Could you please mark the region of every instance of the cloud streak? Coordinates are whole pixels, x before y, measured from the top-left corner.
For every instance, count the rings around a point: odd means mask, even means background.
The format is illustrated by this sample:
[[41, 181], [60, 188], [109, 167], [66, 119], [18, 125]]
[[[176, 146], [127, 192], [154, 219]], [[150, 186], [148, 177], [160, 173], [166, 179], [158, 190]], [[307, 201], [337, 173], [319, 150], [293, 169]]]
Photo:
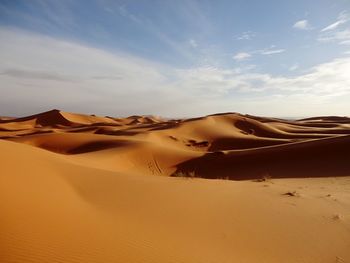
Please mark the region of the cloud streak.
[[293, 26], [293, 28], [300, 30], [311, 30], [312, 28], [309, 22], [307, 21], [309, 20], [300, 20], [296, 22], [295, 23]]
[[285, 49], [269, 49], [267, 50], [263, 50], [260, 52], [258, 52], [262, 55], [269, 55], [282, 53], [286, 51]]
[[350, 30], [346, 29], [347, 30], [339, 31], [332, 31], [321, 34], [318, 38], [318, 41], [323, 42], [336, 42], [339, 44], [343, 45], [350, 44]]
[[350, 15], [345, 11], [344, 11], [339, 14], [338, 19], [337, 21], [327, 26], [320, 31], [323, 32], [333, 30], [337, 28], [341, 25], [347, 23], [350, 19]]
[[251, 56], [251, 54], [244, 52], [238, 52], [240, 53], [236, 53], [233, 57], [233, 59], [237, 61], [241, 61], [249, 59]]
[[256, 33], [251, 31], [247, 31], [245, 32], [244, 32], [235, 39], [240, 40], [249, 40], [253, 39], [256, 35]]
[[76, 80], [74, 77], [60, 74], [59, 73], [42, 71], [32, 70], [27, 70], [17, 69], [13, 68], [15, 69], [6, 69], [0, 73], [0, 75], [4, 75], [9, 76], [16, 78], [30, 79], [47, 80], [63, 81], [67, 81], [71, 82]]
[[274, 45], [273, 45], [269, 48], [262, 49], [250, 51], [249, 53], [247, 52], [239, 52], [234, 55], [233, 58], [236, 62], [244, 61], [252, 57], [257, 54], [260, 55], [271, 55], [278, 54], [282, 53], [286, 51], [286, 49], [276, 49]]
[[[192, 54], [189, 50], [186, 49], [186, 46], [181, 43], [175, 41], [166, 34], [166, 32], [162, 31], [157, 24], [154, 23], [149, 19], [142, 17], [136, 15], [128, 11], [127, 7], [123, 5], [124, 6], [119, 6], [118, 11], [119, 14], [127, 19], [128, 19], [142, 28], [147, 32], [148, 32], [157, 38], [162, 42], [168, 46], [184, 58], [190, 61], [191, 61], [195, 60]], [[190, 39], [190, 45], [194, 48], [193, 44], [197, 44], [192, 38], [192, 42]]]
[[350, 29], [345, 28], [341, 29], [339, 27], [346, 24], [350, 21], [350, 16], [348, 12], [344, 11], [338, 15], [338, 20], [322, 29], [318, 37], [318, 41], [326, 43], [333, 42], [335, 42], [341, 45], [349, 45], [350, 43]]

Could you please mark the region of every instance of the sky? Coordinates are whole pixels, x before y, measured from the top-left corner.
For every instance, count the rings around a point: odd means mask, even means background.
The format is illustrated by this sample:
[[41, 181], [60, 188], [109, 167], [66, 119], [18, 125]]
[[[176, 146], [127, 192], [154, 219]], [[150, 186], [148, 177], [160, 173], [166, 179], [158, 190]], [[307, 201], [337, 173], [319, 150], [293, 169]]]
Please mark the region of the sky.
[[350, 0], [297, 0], [291, 1], [269, 0], [176, 0], [123, 0], [0, 0], [0, 116], [23, 116], [57, 108], [65, 111], [114, 116], [142, 115], [147, 114], [169, 117], [190, 117], [222, 112], [236, 112], [263, 116], [286, 117], [300, 117], [330, 115], [350, 116]]

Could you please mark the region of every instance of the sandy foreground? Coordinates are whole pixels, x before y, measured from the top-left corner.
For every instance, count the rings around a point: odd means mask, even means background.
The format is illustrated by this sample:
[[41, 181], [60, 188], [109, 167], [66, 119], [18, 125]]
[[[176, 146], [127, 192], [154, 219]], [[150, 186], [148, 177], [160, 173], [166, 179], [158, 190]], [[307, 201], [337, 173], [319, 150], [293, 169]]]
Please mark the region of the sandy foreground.
[[350, 119], [343, 117], [322, 117], [293, 121], [229, 113], [184, 120], [168, 120], [151, 116], [133, 116], [126, 118], [99, 117], [52, 110], [43, 113], [21, 118], [0, 117], [0, 262], [185, 262], [194, 263], [216, 262], [221, 263], [280, 262], [323, 263], [350, 262]]

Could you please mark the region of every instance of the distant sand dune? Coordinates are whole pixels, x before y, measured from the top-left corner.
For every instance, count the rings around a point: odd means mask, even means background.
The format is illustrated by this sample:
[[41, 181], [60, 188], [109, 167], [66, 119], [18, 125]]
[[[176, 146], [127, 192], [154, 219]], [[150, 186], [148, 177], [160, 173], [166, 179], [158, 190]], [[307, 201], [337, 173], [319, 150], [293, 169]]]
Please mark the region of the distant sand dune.
[[[293, 121], [244, 115], [236, 113], [216, 114], [204, 117], [180, 120], [165, 120], [158, 117], [148, 116], [132, 116], [124, 118], [103, 117], [63, 112], [58, 110], [52, 110], [47, 112], [20, 118], [0, 120], [0, 138], [28, 144], [61, 154], [79, 154], [79, 160], [83, 160], [86, 153], [96, 152], [111, 149], [108, 153], [115, 152], [114, 157], [128, 159], [127, 163], [133, 163], [145, 173], [155, 174], [153, 165], [164, 168], [156, 174], [169, 175], [179, 172], [189, 173], [194, 171], [197, 176], [207, 178], [227, 177], [233, 179], [247, 179], [260, 178], [264, 173], [276, 178], [303, 177], [345, 176], [349, 174], [348, 162], [349, 150], [350, 119], [345, 117], [317, 117]], [[125, 157], [125, 152], [133, 153], [133, 157]], [[126, 168], [121, 165], [120, 170], [125, 172]], [[137, 161], [139, 156], [143, 156], [142, 161]]]

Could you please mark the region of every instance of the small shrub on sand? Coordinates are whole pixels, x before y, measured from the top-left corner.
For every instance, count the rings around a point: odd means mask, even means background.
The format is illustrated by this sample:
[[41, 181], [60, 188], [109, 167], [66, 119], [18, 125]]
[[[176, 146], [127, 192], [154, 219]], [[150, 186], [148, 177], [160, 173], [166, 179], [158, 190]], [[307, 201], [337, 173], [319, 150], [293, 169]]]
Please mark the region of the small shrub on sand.
[[257, 179], [254, 181], [259, 182], [269, 182], [272, 178], [270, 174], [268, 173], [264, 173], [260, 179]]
[[284, 195], [294, 197], [300, 197], [300, 194], [296, 191], [289, 191], [283, 194]]
[[195, 178], [196, 176], [195, 172], [194, 171], [188, 172], [179, 171], [175, 172], [172, 176], [175, 177], [190, 178]]

